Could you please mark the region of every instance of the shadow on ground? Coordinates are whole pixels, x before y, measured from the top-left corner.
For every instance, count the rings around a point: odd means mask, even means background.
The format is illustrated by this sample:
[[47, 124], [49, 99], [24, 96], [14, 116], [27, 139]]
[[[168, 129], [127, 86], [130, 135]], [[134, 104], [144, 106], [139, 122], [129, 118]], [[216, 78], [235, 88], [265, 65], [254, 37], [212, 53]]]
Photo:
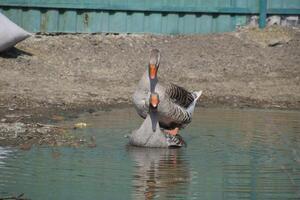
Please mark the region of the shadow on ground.
[[0, 53], [0, 57], [5, 58], [16, 58], [23, 55], [31, 56], [34, 55], [30, 53], [23, 50], [18, 49], [18, 48], [13, 47], [11, 48], [10, 49]]

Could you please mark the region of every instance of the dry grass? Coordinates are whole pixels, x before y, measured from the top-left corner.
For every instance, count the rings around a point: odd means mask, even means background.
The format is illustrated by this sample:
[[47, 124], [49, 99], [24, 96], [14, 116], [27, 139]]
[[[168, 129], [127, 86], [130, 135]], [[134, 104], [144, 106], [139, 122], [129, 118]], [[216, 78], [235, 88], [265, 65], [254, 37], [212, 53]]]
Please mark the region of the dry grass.
[[288, 43], [294, 36], [294, 31], [291, 30], [280, 26], [275, 25], [275, 26], [268, 27], [264, 29], [260, 29], [256, 27], [254, 28], [245, 28], [241, 30], [241, 31], [237, 33], [241, 36], [240, 37], [260, 45], [263, 47], [272, 46]]

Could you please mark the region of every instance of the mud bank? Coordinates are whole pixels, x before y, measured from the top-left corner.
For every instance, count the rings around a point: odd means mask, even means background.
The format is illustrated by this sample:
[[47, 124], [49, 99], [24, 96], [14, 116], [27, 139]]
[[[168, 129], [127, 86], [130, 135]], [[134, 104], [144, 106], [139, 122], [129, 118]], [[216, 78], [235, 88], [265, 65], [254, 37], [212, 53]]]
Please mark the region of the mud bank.
[[161, 65], [159, 71], [159, 78], [165, 81], [169, 81], [183, 86], [190, 90], [204, 90], [203, 96], [200, 100], [199, 106], [249, 107], [257, 108], [300, 109], [300, 31], [296, 29], [284, 29], [276, 27], [272, 27], [263, 31], [248, 29], [233, 33], [216, 34], [201, 36], [164, 36], [142, 35], [37, 35], [19, 44], [17, 48], [0, 55], [0, 118], [5, 124], [8, 119], [7, 115], [16, 115], [20, 117], [17, 122], [32, 124], [37, 123], [54, 123], [53, 116], [62, 112], [67, 115], [85, 111], [92, 111], [104, 108], [108, 106], [131, 105], [131, 96], [139, 79], [147, 66], [150, 48], [159, 48], [162, 53]]

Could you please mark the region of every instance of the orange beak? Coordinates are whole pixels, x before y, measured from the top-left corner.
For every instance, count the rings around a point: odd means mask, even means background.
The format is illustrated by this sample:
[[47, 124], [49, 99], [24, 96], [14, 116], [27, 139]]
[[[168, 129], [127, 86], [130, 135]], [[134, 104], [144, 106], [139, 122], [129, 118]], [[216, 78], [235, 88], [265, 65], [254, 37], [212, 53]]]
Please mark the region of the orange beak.
[[153, 108], [156, 108], [158, 106], [159, 102], [158, 96], [156, 95], [151, 95], [151, 100], [150, 101], [152, 102], [150, 102]]
[[150, 64], [149, 71], [150, 69], [150, 79], [155, 79], [156, 77], [157, 69], [155, 65], [154, 64]]

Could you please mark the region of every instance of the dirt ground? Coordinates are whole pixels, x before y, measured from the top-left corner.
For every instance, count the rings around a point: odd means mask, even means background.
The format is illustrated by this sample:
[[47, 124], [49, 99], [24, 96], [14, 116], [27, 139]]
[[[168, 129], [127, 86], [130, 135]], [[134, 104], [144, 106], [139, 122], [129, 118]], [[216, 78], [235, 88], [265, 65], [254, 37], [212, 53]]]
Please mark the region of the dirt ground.
[[[73, 35], [36, 35], [20, 43], [13, 49], [0, 55], [0, 145], [9, 144], [13, 145], [24, 144], [27, 140], [40, 141], [46, 135], [55, 135], [56, 131], [47, 125], [57, 121], [57, 116], [63, 115], [72, 116], [79, 112], [86, 111], [92, 112], [110, 106], [119, 106], [131, 104], [131, 96], [140, 78], [147, 66], [150, 49], [155, 48], [160, 49], [162, 54], [161, 64], [159, 70], [159, 79], [172, 82], [185, 87], [190, 90], [203, 90], [203, 95], [199, 102], [199, 106], [249, 107], [253, 108], [300, 109], [300, 29], [284, 29], [277, 27], [272, 27], [262, 31], [255, 29], [246, 29], [231, 33], [205, 35], [185, 36], [123, 35], [91, 35], [87, 34]], [[28, 139], [23, 139], [17, 140], [7, 136], [8, 127], [16, 123], [21, 123], [32, 128], [28, 132], [36, 134]], [[47, 134], [37, 133], [42, 123], [44, 128], [49, 128]], [[51, 142], [56, 143], [57, 139]]]

